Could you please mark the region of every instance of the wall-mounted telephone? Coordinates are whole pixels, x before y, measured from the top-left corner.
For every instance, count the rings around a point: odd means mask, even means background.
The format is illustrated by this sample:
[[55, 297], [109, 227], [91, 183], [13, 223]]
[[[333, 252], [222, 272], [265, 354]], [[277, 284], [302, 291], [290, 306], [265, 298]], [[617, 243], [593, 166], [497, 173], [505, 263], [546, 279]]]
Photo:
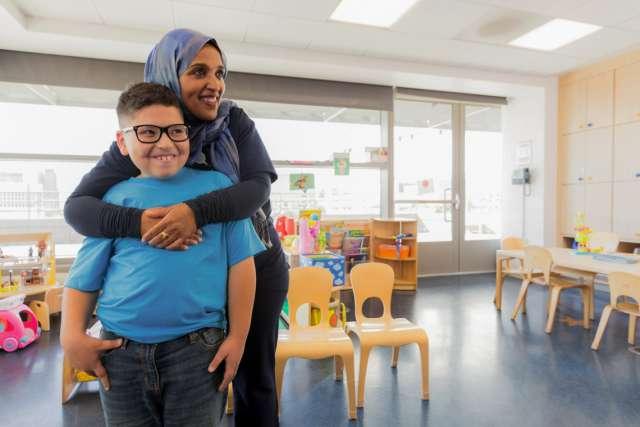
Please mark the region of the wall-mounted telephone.
[[512, 174], [512, 184], [519, 185], [530, 184], [531, 176], [530, 169], [526, 167], [524, 168], [519, 168], [514, 170]]

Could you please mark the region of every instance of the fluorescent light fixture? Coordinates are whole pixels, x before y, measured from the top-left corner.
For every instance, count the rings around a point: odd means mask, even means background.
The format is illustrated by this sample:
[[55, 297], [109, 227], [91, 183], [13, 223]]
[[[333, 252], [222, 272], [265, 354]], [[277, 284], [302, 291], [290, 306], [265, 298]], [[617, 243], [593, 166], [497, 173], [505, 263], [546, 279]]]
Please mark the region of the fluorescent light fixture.
[[545, 24], [509, 42], [510, 45], [532, 49], [550, 51], [566, 45], [595, 32], [603, 28], [600, 26], [563, 19], [553, 19]]
[[342, 0], [330, 17], [331, 20], [388, 28], [392, 25], [414, 5], [419, 0]]

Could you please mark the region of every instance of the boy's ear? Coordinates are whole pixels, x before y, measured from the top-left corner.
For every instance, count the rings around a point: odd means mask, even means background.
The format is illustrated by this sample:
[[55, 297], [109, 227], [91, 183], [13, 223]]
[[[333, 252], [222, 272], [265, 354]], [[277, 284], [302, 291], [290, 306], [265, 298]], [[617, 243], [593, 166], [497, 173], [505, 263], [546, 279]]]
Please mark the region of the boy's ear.
[[124, 133], [120, 130], [116, 132], [116, 142], [120, 152], [123, 156], [127, 156], [129, 155], [128, 150], [126, 146]]

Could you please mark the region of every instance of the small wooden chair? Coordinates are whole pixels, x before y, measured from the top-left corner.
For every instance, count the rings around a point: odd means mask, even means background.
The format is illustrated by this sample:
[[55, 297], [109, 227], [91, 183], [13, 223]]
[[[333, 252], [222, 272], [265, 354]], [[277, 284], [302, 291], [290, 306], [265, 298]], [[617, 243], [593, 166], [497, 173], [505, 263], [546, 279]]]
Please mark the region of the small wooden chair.
[[[502, 281], [499, 285], [501, 289], [504, 283], [504, 279], [508, 276], [514, 277], [519, 280], [523, 280], [524, 276], [522, 268], [522, 264], [520, 260], [515, 258], [505, 258], [501, 260], [502, 266]], [[503, 250], [522, 250], [526, 246], [524, 240], [518, 237], [509, 236], [502, 239], [500, 248]], [[522, 313], [526, 315], [526, 301], [523, 306]], [[497, 295], [494, 295], [494, 304], [496, 303]]]
[[[545, 248], [534, 246], [528, 246], [523, 249], [525, 253], [523, 267], [524, 277], [515, 307], [512, 314], [512, 320], [515, 320], [520, 309], [526, 302], [527, 292], [529, 284], [534, 283], [548, 287], [549, 292], [547, 304], [548, 310], [548, 317], [545, 332], [549, 334], [552, 330], [561, 291], [570, 288], [577, 288], [581, 289], [583, 298], [583, 326], [586, 330], [590, 328], [589, 319], [592, 288], [590, 284], [575, 281], [568, 277], [557, 274], [552, 271], [553, 263], [551, 253]], [[536, 275], [537, 272], [541, 272], [541, 275]]]
[[[343, 366], [346, 370], [347, 378], [348, 411], [349, 419], [356, 419], [355, 391], [354, 352], [352, 342], [342, 328], [334, 328], [329, 325], [329, 301], [331, 296], [333, 277], [329, 270], [319, 267], [297, 267], [290, 271], [289, 291], [287, 296], [290, 310], [290, 330], [279, 330], [276, 352], [276, 384], [279, 408], [285, 366], [288, 359], [294, 357], [309, 359], [335, 358], [335, 372], [336, 380], [342, 380]], [[300, 326], [297, 321], [297, 312], [299, 307], [306, 303], [318, 307], [320, 311], [320, 319], [318, 324], [314, 326]]]
[[63, 287], [53, 287], [45, 292], [45, 296], [43, 301], [37, 300], [32, 300], [29, 305], [38, 320], [43, 331], [50, 331], [50, 315], [61, 311], [62, 301]]
[[[623, 272], [614, 272], [609, 275], [610, 303], [604, 307], [600, 320], [595, 337], [591, 346], [591, 350], [598, 350], [603, 335], [610, 317], [612, 311], [616, 310], [629, 315], [628, 334], [628, 343], [635, 346], [636, 325], [636, 321], [640, 314], [640, 308], [638, 303], [640, 303], [640, 276], [635, 275]], [[634, 299], [635, 303], [624, 301], [619, 301], [619, 297], [629, 297]]]
[[[393, 347], [393, 353], [391, 367], [395, 369], [397, 365], [400, 346], [416, 342], [420, 350], [422, 370], [422, 400], [429, 400], [428, 373], [429, 369], [428, 358], [428, 338], [425, 330], [403, 318], [391, 318], [391, 300], [394, 281], [394, 271], [389, 265], [381, 263], [365, 263], [356, 265], [351, 271], [350, 279], [354, 294], [355, 312], [356, 322], [347, 322], [347, 331], [357, 336], [360, 342], [360, 355], [357, 406], [363, 407], [366, 374], [369, 354], [372, 347], [377, 346]], [[365, 316], [362, 309], [365, 301], [370, 298], [378, 298], [383, 304], [383, 315], [378, 318], [369, 318]]]

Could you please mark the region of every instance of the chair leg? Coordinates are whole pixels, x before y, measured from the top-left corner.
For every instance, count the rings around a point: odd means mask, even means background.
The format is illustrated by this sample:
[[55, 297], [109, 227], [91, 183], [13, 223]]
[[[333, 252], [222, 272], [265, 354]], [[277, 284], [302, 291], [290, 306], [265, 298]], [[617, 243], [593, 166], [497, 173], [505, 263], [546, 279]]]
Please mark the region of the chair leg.
[[429, 400], [429, 363], [428, 338], [425, 332], [425, 337], [424, 341], [418, 342], [418, 345], [420, 350], [422, 370], [422, 382], [421, 386], [422, 390], [422, 400]]
[[357, 407], [364, 407], [364, 398], [366, 374], [368, 361], [369, 353], [371, 349], [368, 345], [363, 345], [361, 341], [360, 348], [361, 346], [360, 356], [358, 386], [357, 403]]
[[545, 330], [546, 333], [549, 334], [553, 331], [552, 330], [558, 303], [561, 289], [560, 287], [552, 287], [551, 292], [551, 298], [548, 316], [547, 324]]
[[522, 315], [526, 315], [527, 313], [527, 302], [528, 288], [526, 292], [525, 290], [525, 295], [523, 300], [522, 309]]
[[34, 313], [37, 319], [40, 323], [41, 329], [44, 331], [50, 331], [50, 316], [48, 304], [46, 302], [34, 300], [29, 303], [29, 306]]
[[347, 380], [348, 404], [349, 419], [354, 421], [357, 417], [356, 412], [355, 380], [354, 356], [353, 353], [349, 353], [341, 356], [346, 372]]
[[636, 325], [637, 316], [631, 315], [629, 315], [628, 336], [628, 343], [631, 345], [635, 345]]
[[522, 283], [521, 288], [513, 311], [511, 319], [514, 320], [516, 319], [518, 312], [521, 306], [526, 298], [528, 286], [530, 282], [526, 279], [522, 281]]
[[62, 386], [61, 400], [63, 404], [67, 403], [70, 399], [77, 384], [77, 381], [75, 375], [75, 371], [72, 366], [68, 358], [64, 355], [63, 360]]
[[612, 310], [611, 305], [606, 305], [603, 310], [598, 326], [596, 334], [591, 346], [591, 350], [598, 350], [600, 345], [601, 340], [605, 330], [611, 314]]
[[343, 361], [341, 357], [337, 355], [335, 357], [334, 355], [335, 376], [335, 380], [340, 382], [343, 378]]
[[279, 415], [281, 406], [280, 403], [281, 391], [282, 393], [283, 377], [284, 371], [287, 360], [286, 358], [278, 359], [280, 358], [276, 357], [275, 376], [276, 374], [276, 388], [278, 408], [278, 413]]
[[590, 327], [590, 312], [591, 290], [588, 286], [581, 289], [583, 300], [583, 328], [588, 330]]
[[392, 368], [396, 368], [398, 360], [400, 347], [393, 347], [392, 361], [391, 366]]

